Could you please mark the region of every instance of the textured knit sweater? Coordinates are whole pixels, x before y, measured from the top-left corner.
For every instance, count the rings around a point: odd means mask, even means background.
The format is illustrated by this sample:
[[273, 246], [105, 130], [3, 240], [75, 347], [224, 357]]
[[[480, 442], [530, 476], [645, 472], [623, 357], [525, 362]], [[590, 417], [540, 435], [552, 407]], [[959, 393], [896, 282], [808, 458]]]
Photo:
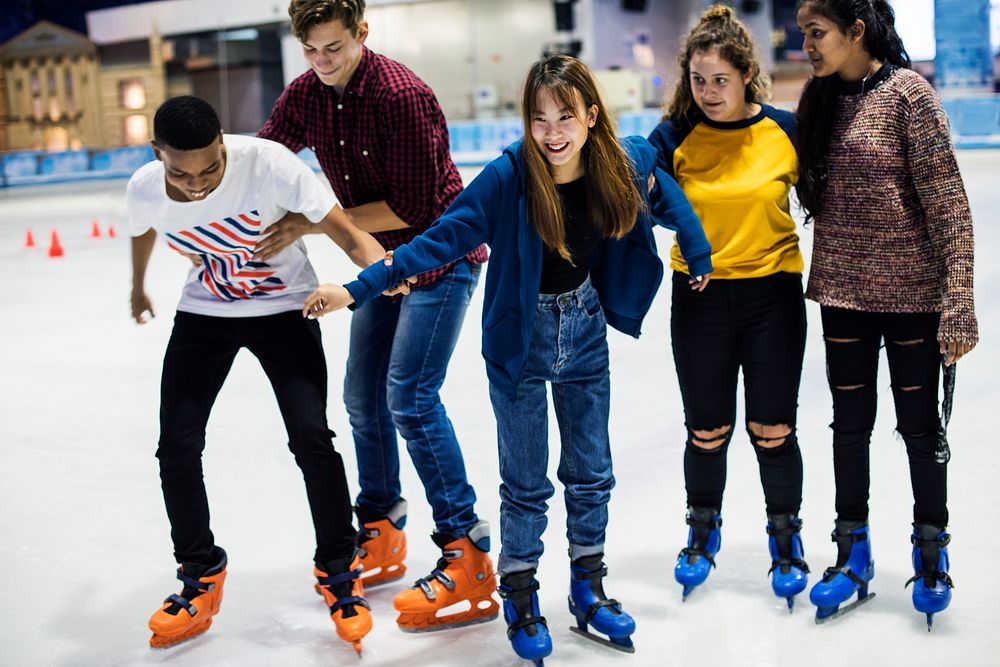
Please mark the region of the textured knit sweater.
[[933, 89], [920, 75], [908, 69], [887, 69], [872, 89], [856, 94], [849, 89], [839, 96], [828, 158], [829, 179], [821, 208], [815, 214], [815, 238], [806, 296], [824, 305], [862, 311], [899, 313], [942, 312], [939, 341], [978, 342], [978, 330], [973, 301], [973, 227], [968, 202], [951, 143], [947, 118]]

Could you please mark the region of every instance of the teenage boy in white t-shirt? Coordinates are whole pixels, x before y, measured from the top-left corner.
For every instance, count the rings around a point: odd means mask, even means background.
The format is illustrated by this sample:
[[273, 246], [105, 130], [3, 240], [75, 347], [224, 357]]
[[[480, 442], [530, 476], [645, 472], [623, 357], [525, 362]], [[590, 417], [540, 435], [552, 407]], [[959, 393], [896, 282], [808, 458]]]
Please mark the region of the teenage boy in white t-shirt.
[[381, 245], [351, 224], [333, 196], [301, 160], [281, 145], [262, 139], [222, 134], [218, 116], [208, 103], [190, 95], [167, 100], [155, 113], [153, 150], [157, 160], [138, 169], [128, 183], [127, 201], [132, 240], [132, 317], [141, 325], [154, 312], [144, 289], [145, 270], [158, 234], [169, 247], [193, 260], [164, 358], [161, 383], [160, 438], [156, 454], [182, 591], [169, 597], [150, 619], [152, 647], [167, 647], [206, 631], [220, 605], [227, 564], [226, 552], [213, 542], [201, 461], [209, 412], [239, 350], [246, 347], [260, 362], [274, 390], [289, 437], [288, 445], [302, 471], [316, 534], [315, 573], [340, 637], [360, 650], [360, 641], [372, 624], [358, 576], [351, 500], [341, 457], [334, 449], [326, 420], [327, 370], [318, 323], [300, 316], [303, 300], [318, 284], [301, 240], [265, 262], [253, 258], [262, 231], [289, 211], [300, 212], [317, 224], [362, 268], [384, 257]]

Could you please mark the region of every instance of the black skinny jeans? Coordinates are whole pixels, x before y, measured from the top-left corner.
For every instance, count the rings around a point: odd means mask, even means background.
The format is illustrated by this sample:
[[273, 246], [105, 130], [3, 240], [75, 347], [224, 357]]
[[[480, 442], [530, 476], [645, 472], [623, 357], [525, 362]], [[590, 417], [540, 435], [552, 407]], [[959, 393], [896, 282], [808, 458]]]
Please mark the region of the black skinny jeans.
[[[239, 350], [245, 347], [259, 360], [274, 390], [289, 438], [288, 446], [303, 474], [317, 539], [315, 559], [318, 563], [352, 555], [355, 546], [351, 502], [341, 455], [335, 451], [326, 418], [327, 370], [318, 321], [304, 319], [298, 311], [266, 316], [229, 318], [178, 312], [164, 358], [161, 387], [159, 459], [161, 484], [171, 529], [175, 557], [178, 562], [213, 564], [214, 538], [209, 526], [209, 510], [202, 470], [202, 453], [205, 446], [205, 430], [212, 406]], [[257, 406], [248, 406], [250, 419]]]
[[[747, 430], [755, 447], [768, 513], [798, 513], [801, 504], [802, 484], [802, 461], [795, 428], [806, 331], [805, 309], [801, 274], [779, 273], [760, 278], [711, 280], [703, 293], [691, 291], [686, 273], [673, 273], [671, 328], [673, 354], [683, 402], [688, 436], [684, 458], [685, 477], [689, 507], [721, 508], [727, 473], [726, 452], [735, 427], [737, 382], [741, 367], [744, 375]], [[791, 431], [777, 447], [764, 447], [769, 441], [750, 432], [749, 421], [771, 426], [787, 425]], [[693, 431], [714, 431], [729, 424], [721, 446], [707, 450], [692, 443]], [[714, 442], [717, 438], [696, 438], [700, 441]]]
[[[906, 445], [914, 500], [914, 522], [947, 526], [947, 463], [950, 457], [945, 428], [938, 411], [938, 390], [941, 372], [941, 357], [937, 335], [940, 313], [871, 313], [823, 306], [821, 310], [827, 358], [827, 373], [833, 399], [833, 451], [836, 488], [836, 508], [838, 519], [848, 521], [867, 521], [869, 512], [869, 448], [876, 415], [878, 358], [884, 338], [897, 421], [897, 430]], [[946, 375], [945, 398], [949, 413], [953, 381], [953, 370]]]

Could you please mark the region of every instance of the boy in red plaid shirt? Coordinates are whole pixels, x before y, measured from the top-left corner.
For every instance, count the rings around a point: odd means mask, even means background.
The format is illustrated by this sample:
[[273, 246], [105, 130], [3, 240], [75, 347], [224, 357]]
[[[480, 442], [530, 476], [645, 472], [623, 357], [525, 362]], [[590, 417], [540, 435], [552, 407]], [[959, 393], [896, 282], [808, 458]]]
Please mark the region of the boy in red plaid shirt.
[[[496, 585], [489, 551], [489, 527], [474, 512], [475, 492], [468, 482], [460, 447], [438, 394], [486, 253], [483, 245], [458, 262], [418, 276], [411, 294], [403, 299], [382, 297], [353, 313], [344, 395], [356, 445], [361, 490], [355, 507], [361, 527], [358, 543], [366, 586], [396, 579], [404, 575], [406, 502], [401, 496], [396, 430], [402, 435], [433, 510], [435, 529], [432, 538], [443, 554], [434, 571], [394, 598], [400, 628], [407, 631], [433, 630], [496, 618], [499, 609], [491, 597]], [[447, 124], [433, 91], [405, 66], [364, 47], [369, 25], [363, 19], [365, 0], [292, 0], [289, 9], [293, 33], [301, 42], [311, 69], [287, 85], [259, 136], [282, 143], [294, 151], [311, 147], [347, 214], [358, 228], [372, 233], [388, 251], [400, 246], [431, 226], [463, 188], [459, 174], [450, 156]], [[301, 221], [291, 216], [271, 227], [270, 241], [257, 246], [263, 259], [308, 231]], [[437, 612], [468, 599], [470, 609], [438, 617]]]

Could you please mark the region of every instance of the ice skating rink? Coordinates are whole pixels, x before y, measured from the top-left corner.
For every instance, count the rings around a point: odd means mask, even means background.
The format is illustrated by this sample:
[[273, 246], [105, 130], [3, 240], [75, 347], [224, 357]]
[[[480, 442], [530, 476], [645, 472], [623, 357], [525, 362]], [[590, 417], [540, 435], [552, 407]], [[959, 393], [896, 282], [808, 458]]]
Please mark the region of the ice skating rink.
[[[0, 190], [0, 249], [2, 336], [0, 351], [0, 665], [301, 665], [492, 666], [521, 664], [510, 650], [502, 620], [443, 633], [408, 635], [396, 629], [392, 595], [433, 566], [438, 554], [428, 537], [433, 523], [415, 472], [403, 455], [403, 494], [410, 500], [408, 573], [404, 580], [368, 591], [375, 621], [360, 662], [349, 645], [339, 641], [311, 579], [313, 537], [301, 477], [291, 457], [271, 389], [253, 357], [242, 351], [215, 407], [208, 430], [205, 472], [213, 513], [213, 530], [231, 558], [224, 604], [209, 633], [170, 650], [150, 650], [146, 620], [165, 596], [178, 590], [154, 456], [157, 438], [159, 371], [187, 262], [158, 245], [150, 266], [147, 286], [158, 315], [149, 326], [135, 326], [129, 316], [130, 262], [122, 180]], [[668, 340], [669, 286], [661, 290], [638, 342], [613, 331], [610, 336], [613, 381], [612, 438], [617, 481], [607, 542], [608, 590], [637, 619], [634, 656], [620, 654], [572, 635], [566, 603], [568, 576], [562, 494], [553, 498], [540, 576], [542, 608], [556, 644], [548, 665], [765, 666], [918, 665], [1000, 665], [997, 508], [1000, 504], [998, 449], [1000, 300], [999, 151], [959, 154], [977, 225], [976, 293], [983, 344], [959, 365], [956, 403], [951, 428], [950, 498], [954, 595], [950, 609], [937, 616], [932, 634], [912, 607], [909, 592], [911, 498], [904, 446], [896, 435], [886, 366], [879, 377], [880, 413], [872, 444], [871, 517], [876, 599], [844, 619], [820, 627], [804, 594], [791, 614], [771, 590], [762, 493], [751, 447], [740, 429], [730, 449], [723, 546], [711, 579], [684, 603], [671, 571], [686, 537], [682, 458], [685, 431]], [[829, 392], [826, 385], [818, 308], [812, 303], [798, 427], [805, 467], [804, 540], [813, 583], [835, 559]], [[456, 426], [479, 498], [478, 512], [494, 526], [494, 559], [499, 548], [496, 439], [480, 346], [481, 285], [466, 322], [444, 390], [444, 402]], [[351, 478], [356, 479], [353, 445], [341, 398], [349, 316], [345, 311], [321, 321], [330, 371], [329, 419]], [[316, 236], [308, 242], [320, 279], [345, 281], [356, 271], [330, 242]], [[89, 237], [93, 218], [116, 227], [117, 239]], [[66, 256], [51, 260], [46, 253], [51, 229], [59, 232]], [[558, 443], [553, 425], [551, 475], [554, 480]], [[32, 230], [39, 247], [24, 248], [26, 230]], [[808, 255], [812, 231], [800, 232]], [[671, 240], [658, 232], [662, 250]]]

